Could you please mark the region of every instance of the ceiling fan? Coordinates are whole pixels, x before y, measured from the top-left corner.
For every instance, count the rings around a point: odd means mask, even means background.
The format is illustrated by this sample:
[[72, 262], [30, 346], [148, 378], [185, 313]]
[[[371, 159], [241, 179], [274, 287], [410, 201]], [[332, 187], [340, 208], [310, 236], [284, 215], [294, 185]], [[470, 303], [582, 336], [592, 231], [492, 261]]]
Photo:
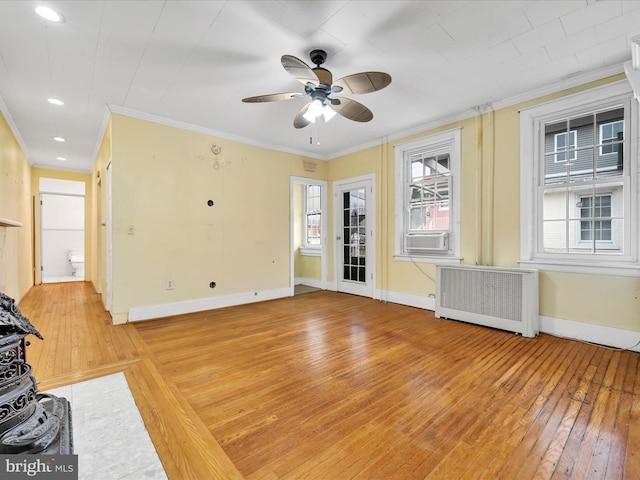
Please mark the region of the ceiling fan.
[[383, 89], [391, 83], [391, 75], [381, 72], [363, 72], [342, 77], [334, 82], [331, 72], [320, 66], [326, 61], [327, 55], [325, 51], [317, 49], [310, 52], [311, 61], [317, 66], [313, 69], [300, 59], [290, 55], [282, 55], [281, 60], [282, 65], [287, 72], [304, 85], [304, 93], [284, 93], [261, 95], [242, 99], [246, 103], [256, 103], [289, 100], [295, 98], [310, 97], [310, 101], [299, 110], [294, 120], [294, 128], [302, 128], [314, 122], [322, 115], [327, 122], [337, 113], [351, 120], [359, 122], [369, 122], [373, 117], [373, 113], [365, 106], [349, 98], [341, 97], [331, 97], [332, 94], [361, 94], [373, 92]]

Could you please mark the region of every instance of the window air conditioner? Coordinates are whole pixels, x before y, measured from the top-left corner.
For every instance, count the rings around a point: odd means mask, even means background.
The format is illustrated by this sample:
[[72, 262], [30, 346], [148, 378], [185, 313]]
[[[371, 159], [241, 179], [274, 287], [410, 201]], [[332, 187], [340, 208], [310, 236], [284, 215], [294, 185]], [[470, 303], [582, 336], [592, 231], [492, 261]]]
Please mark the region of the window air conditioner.
[[448, 240], [448, 232], [439, 232], [441, 233], [427, 234], [405, 234], [405, 250], [410, 253], [425, 253], [431, 251], [446, 251], [449, 249]]

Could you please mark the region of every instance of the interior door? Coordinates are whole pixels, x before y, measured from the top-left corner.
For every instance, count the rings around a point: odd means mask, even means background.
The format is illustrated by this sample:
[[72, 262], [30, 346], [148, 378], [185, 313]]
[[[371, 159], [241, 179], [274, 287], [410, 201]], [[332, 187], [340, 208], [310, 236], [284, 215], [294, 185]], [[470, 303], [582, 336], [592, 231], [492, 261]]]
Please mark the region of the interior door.
[[373, 290], [375, 270], [374, 224], [375, 220], [372, 181], [367, 178], [359, 181], [334, 185], [336, 221], [336, 256], [337, 266], [336, 270], [337, 290], [341, 292], [373, 297]]

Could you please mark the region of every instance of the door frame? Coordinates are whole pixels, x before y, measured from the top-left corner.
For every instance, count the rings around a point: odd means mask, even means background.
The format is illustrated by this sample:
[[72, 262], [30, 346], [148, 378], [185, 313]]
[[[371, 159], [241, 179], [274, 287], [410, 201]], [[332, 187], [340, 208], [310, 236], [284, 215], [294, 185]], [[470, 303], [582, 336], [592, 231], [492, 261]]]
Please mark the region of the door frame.
[[294, 190], [296, 185], [319, 185], [321, 188], [321, 228], [322, 232], [321, 245], [321, 288], [327, 289], [328, 267], [327, 253], [328, 229], [328, 223], [327, 219], [328, 213], [327, 193], [328, 185], [326, 181], [303, 177], [291, 176], [290, 181], [290, 295], [293, 296], [295, 291], [295, 252], [293, 247], [295, 230], [294, 227], [295, 218], [294, 207]]
[[112, 225], [112, 165], [110, 161], [105, 169], [106, 173], [106, 197], [105, 201], [106, 207], [106, 217], [105, 222], [106, 232], [106, 274], [105, 278], [106, 286], [106, 309], [113, 316], [113, 275], [112, 252], [113, 248]]
[[343, 226], [342, 203], [340, 198], [344, 191], [364, 186], [369, 190], [366, 199], [366, 214], [367, 235], [365, 235], [366, 243], [366, 252], [367, 284], [361, 293], [347, 292], [375, 299], [376, 285], [376, 193], [375, 173], [361, 176], [336, 181], [332, 183], [333, 201], [334, 235], [334, 275], [336, 291], [340, 292], [341, 275], [342, 261], [342, 234]]

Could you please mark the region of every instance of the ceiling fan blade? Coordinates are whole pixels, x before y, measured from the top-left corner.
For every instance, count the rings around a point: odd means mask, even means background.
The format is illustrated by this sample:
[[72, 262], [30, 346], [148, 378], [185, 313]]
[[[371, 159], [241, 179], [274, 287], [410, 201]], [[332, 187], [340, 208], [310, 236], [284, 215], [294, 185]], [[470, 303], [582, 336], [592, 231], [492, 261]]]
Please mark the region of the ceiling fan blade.
[[282, 65], [288, 73], [301, 83], [306, 86], [309, 82], [317, 86], [320, 84], [319, 80], [317, 76], [309, 66], [304, 62], [296, 57], [289, 55], [283, 55], [281, 58]]
[[258, 95], [260, 96], [249, 97], [242, 99], [242, 102], [249, 103], [255, 103], [268, 102], [289, 100], [295, 98], [305, 95], [300, 93], [276, 93], [278, 94]]
[[351, 99], [340, 97], [340, 105], [331, 105], [332, 109], [341, 115], [351, 120], [359, 122], [367, 122], [373, 119], [373, 113], [365, 106]]
[[348, 94], [359, 94], [375, 92], [384, 88], [390, 84], [392, 79], [389, 74], [382, 72], [363, 72], [343, 77], [335, 81], [332, 87], [341, 87], [342, 89], [339, 93]]
[[309, 121], [303, 116], [307, 111], [309, 107], [310, 103], [306, 103], [298, 112], [294, 120], [294, 127], [298, 129], [303, 128], [310, 124], [311, 122]]

